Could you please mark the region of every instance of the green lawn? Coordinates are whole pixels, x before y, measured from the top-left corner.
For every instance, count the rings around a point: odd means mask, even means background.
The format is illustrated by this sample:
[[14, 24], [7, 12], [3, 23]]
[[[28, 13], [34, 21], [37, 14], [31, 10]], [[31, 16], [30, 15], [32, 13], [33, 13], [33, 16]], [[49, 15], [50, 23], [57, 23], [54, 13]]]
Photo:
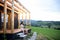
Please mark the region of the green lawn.
[[34, 27], [30, 27], [32, 28], [32, 32], [37, 32], [38, 35], [42, 35], [41, 34], [46, 37], [50, 40], [52, 39], [56, 40], [60, 40], [60, 30], [58, 30], [46, 28]]

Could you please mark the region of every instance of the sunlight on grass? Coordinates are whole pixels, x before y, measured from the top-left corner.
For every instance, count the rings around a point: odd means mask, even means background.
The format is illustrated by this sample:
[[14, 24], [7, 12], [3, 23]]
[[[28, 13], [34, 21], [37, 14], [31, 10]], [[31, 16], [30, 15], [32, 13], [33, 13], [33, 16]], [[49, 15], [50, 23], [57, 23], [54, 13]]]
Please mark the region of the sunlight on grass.
[[46, 37], [51, 38], [49, 39], [60, 40], [60, 30], [58, 30], [46, 28], [34, 27], [32, 27], [32, 32], [37, 32], [39, 36], [41, 34], [45, 36]]

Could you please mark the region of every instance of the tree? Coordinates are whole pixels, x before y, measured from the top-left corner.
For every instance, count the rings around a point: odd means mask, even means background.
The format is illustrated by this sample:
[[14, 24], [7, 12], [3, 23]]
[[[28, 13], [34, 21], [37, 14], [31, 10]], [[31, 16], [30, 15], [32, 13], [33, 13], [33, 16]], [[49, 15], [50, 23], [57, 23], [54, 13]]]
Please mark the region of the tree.
[[51, 23], [46, 24], [48, 25], [48, 29], [49, 28], [51, 27]]

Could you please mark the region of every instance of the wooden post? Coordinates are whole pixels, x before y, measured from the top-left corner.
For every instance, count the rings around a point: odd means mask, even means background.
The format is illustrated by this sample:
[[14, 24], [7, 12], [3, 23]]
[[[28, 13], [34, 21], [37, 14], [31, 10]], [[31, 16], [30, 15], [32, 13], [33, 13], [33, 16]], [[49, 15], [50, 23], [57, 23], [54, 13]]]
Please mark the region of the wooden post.
[[4, 37], [5, 39], [6, 27], [6, 21], [7, 9], [7, 0], [5, 0], [4, 3]]
[[[28, 13], [28, 16], [26, 12], [26, 26], [27, 26], [27, 28], [30, 28], [31, 27], [30, 13]], [[27, 25], [29, 25], [27, 26]], [[29, 27], [28, 27], [29, 26]]]
[[29, 25], [31, 28], [31, 19], [30, 21], [31, 17], [30, 19], [31, 15], [29, 12]]
[[11, 29], [11, 13], [9, 11], [8, 20], [8, 29]]
[[28, 28], [27, 24], [28, 26], [28, 24], [27, 20], [28, 22], [27, 17], [27, 11], [25, 14], [26, 24], [26, 28]]
[[23, 17], [24, 16], [22, 11], [22, 22], [24, 20]]
[[11, 19], [12, 17], [11, 22], [11, 31], [13, 34], [14, 28], [14, 0], [12, 0], [12, 10]]
[[20, 11], [18, 14], [18, 30], [20, 27]]
[[25, 13], [26, 25], [27, 27], [27, 13]]

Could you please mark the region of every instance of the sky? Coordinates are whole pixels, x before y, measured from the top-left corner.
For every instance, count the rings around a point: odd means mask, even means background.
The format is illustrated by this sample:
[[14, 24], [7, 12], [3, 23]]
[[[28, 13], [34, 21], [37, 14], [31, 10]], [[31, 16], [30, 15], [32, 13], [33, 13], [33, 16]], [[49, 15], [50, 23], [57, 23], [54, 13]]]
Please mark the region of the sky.
[[37, 20], [48, 21], [60, 21], [60, 0], [19, 0], [21, 3], [22, 4], [26, 7], [24, 8], [26, 8], [30, 11], [31, 15], [31, 19], [33, 20]]

